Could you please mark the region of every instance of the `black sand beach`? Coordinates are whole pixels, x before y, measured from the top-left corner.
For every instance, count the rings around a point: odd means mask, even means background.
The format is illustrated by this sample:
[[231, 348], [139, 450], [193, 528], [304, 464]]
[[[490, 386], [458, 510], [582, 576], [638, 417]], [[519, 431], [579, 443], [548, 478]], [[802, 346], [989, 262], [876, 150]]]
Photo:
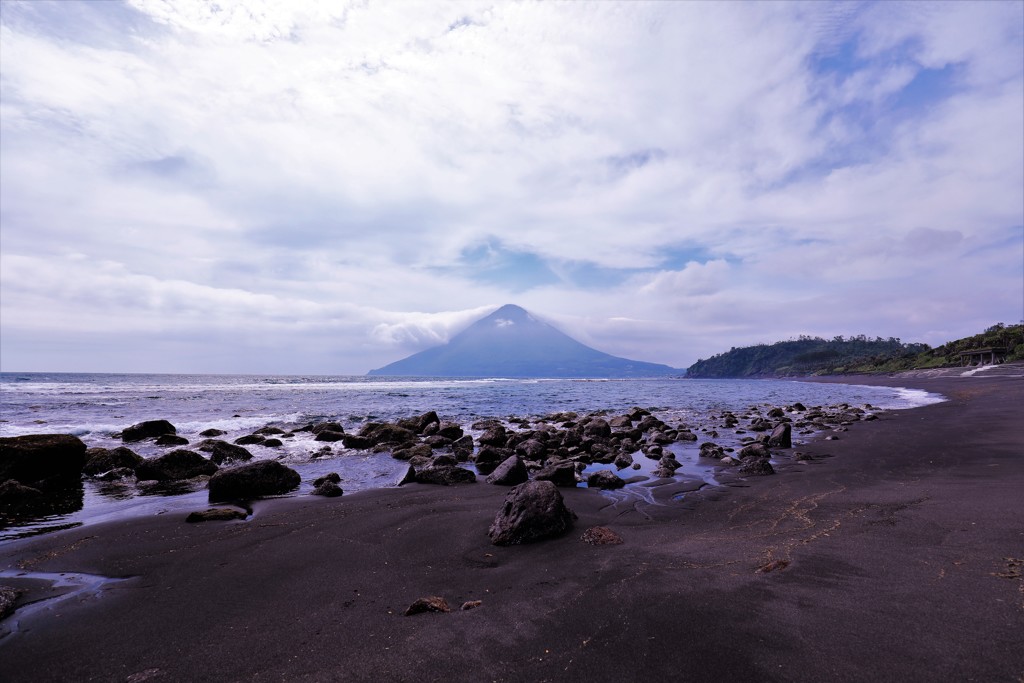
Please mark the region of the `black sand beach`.
[[[508, 489], [484, 484], [444, 487], [413, 485], [328, 499], [306, 498], [258, 502], [250, 520], [186, 524], [182, 514], [87, 527], [0, 546], [0, 570], [44, 573], [77, 572], [124, 579], [2, 622], [10, 633], [0, 640], [0, 681], [253, 681], [290, 680], [463, 681], [647, 680], [748, 681], [1024, 681], [1024, 381], [1014, 377], [965, 378], [870, 380], [940, 392], [951, 400], [853, 425], [835, 441], [818, 440], [802, 450], [814, 459], [779, 466], [779, 474], [698, 492], [673, 505], [619, 504], [589, 489], [565, 490], [566, 503], [580, 516], [574, 531], [565, 537], [525, 546], [493, 547], [486, 532]], [[578, 540], [585, 528], [605, 525], [623, 537], [622, 545], [592, 546]], [[402, 616], [413, 600], [442, 595], [454, 611]], [[24, 601], [45, 595], [42, 582], [0, 579], [27, 590]], [[458, 610], [465, 601], [482, 601], [476, 609]]]

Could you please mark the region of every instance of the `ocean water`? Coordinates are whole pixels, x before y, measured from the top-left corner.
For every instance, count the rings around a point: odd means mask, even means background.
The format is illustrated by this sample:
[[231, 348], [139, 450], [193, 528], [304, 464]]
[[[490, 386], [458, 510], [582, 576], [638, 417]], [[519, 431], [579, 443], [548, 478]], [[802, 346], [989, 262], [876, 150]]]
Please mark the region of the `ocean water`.
[[[800, 402], [809, 407], [845, 403], [887, 410], [910, 408], [942, 400], [940, 396], [917, 390], [781, 380], [712, 380], [658, 379], [642, 380], [389, 378], [357, 376], [283, 376], [0, 373], [0, 437], [37, 433], [69, 433], [80, 437], [88, 446], [113, 447], [123, 444], [113, 434], [142, 420], [167, 419], [177, 427], [178, 434], [196, 443], [200, 432], [213, 427], [227, 432], [220, 438], [230, 441], [269, 424], [286, 428], [327, 420], [338, 421], [351, 433], [368, 421], [387, 421], [435, 410], [443, 419], [458, 422], [471, 434], [470, 424], [483, 418], [538, 417], [560, 411], [621, 413], [636, 405], [647, 409], [670, 424], [706, 425], [711, 414]], [[311, 491], [311, 479], [336, 470], [342, 477], [345, 492], [393, 485], [407, 465], [384, 454], [348, 451], [333, 443], [330, 455], [315, 455], [325, 444], [301, 432], [278, 448], [247, 446], [256, 459], [278, 459], [299, 471], [304, 481], [297, 496]], [[207, 498], [203, 490], [171, 496], [144, 495], [132, 486], [86, 482], [83, 510], [72, 514], [0, 531], [0, 539], [63, 526], [92, 523], [121, 517], [203, 507]], [[695, 444], [672, 446], [683, 465], [678, 477], [714, 484], [714, 467], [697, 459]], [[146, 441], [128, 445], [140, 455], [150, 457], [171, 450]], [[636, 475], [645, 476], [654, 464], [638, 457], [644, 467]]]

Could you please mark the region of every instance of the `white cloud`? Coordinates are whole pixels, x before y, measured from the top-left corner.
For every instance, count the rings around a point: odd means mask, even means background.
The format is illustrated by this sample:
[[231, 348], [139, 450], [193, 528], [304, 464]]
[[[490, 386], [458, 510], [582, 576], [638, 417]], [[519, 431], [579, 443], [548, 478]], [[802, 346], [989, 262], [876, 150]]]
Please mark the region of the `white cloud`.
[[[801, 332], [890, 334], [908, 339], [937, 330], [975, 331], [974, 326], [1020, 314], [1024, 168], [1023, 9], [1016, 3], [737, 4], [649, 3], [496, 4], [459, 3], [205, 2], [135, 0], [128, 4], [5, 4], [0, 35], [0, 201], [3, 249], [3, 367], [42, 367], [68, 357], [86, 371], [98, 347], [74, 343], [80, 333], [139, 341], [175, 330], [177, 369], [203, 353], [204, 331], [238, 329], [262, 351], [242, 358], [254, 372], [272, 368], [266, 348], [297, 349], [309, 366], [357, 373], [440, 341], [500, 303], [516, 302], [609, 352], [680, 365], [751, 338], [766, 341]], [[526, 265], [498, 281], [465, 264], [464, 254], [487, 244], [500, 245]], [[133, 354], [125, 370], [166, 367]], [[968, 290], [1004, 292], [978, 306]], [[46, 353], [32, 339], [43, 333], [56, 340]]]

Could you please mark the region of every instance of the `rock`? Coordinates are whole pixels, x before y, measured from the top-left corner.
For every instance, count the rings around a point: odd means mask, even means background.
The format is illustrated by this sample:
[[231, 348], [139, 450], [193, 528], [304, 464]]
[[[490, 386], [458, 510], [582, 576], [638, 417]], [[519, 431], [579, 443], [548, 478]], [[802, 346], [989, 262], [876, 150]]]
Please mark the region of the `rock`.
[[210, 508], [204, 511], [193, 511], [184, 519], [188, 523], [196, 523], [210, 521], [219, 521], [242, 520], [246, 519], [248, 515], [244, 511], [230, 508]]
[[576, 516], [566, 507], [562, 495], [551, 481], [529, 481], [514, 487], [507, 495], [489, 530], [490, 541], [496, 545], [512, 545], [533, 542], [562, 535], [571, 529]]
[[729, 456], [725, 456], [721, 458], [720, 463], [724, 466], [733, 466], [739, 463], [739, 461]]
[[314, 440], [322, 442], [331, 442], [344, 441], [347, 435], [345, 433], [332, 430], [322, 430], [317, 433]]
[[536, 439], [528, 439], [515, 447], [515, 452], [530, 460], [543, 460], [547, 453], [547, 446], [543, 443]]
[[615, 489], [622, 488], [626, 483], [612, 471], [608, 470], [599, 470], [589, 475], [587, 479], [587, 484], [589, 488], [608, 489]]
[[205, 437], [210, 438], [224, 435], [227, 432], [214, 428], [210, 428], [199, 433], [199, 435]]
[[252, 460], [253, 456], [250, 451], [239, 445], [235, 445], [221, 441], [217, 441], [213, 445], [210, 451], [210, 460], [216, 464], [221, 465], [227, 462], [243, 462]]
[[385, 423], [367, 423], [360, 431], [359, 435], [368, 439], [373, 445], [386, 444], [407, 444], [416, 441], [416, 434], [412, 431], [396, 425]]
[[802, 403], [798, 402], [789, 407], [792, 412], [805, 412], [807, 409]]
[[761, 443], [752, 443], [740, 449], [738, 454], [741, 459], [751, 458], [766, 459], [770, 457], [771, 453], [765, 444]]
[[172, 434], [164, 434], [157, 437], [154, 443], [159, 446], [167, 446], [188, 445], [190, 441], [186, 438]]
[[80, 483], [82, 471], [86, 461], [86, 445], [75, 436], [64, 434], [42, 434], [0, 438], [0, 481], [13, 479], [26, 485], [39, 488], [58, 487]]
[[444, 598], [439, 596], [431, 596], [418, 599], [405, 611], [404, 615], [407, 616], [431, 612], [442, 613], [449, 613], [451, 610], [448, 604]]
[[629, 453], [619, 453], [613, 462], [617, 469], [626, 469], [634, 464], [633, 456]]
[[213, 475], [218, 469], [218, 465], [192, 450], [179, 449], [154, 458], [145, 459], [136, 466], [136, 475], [139, 480], [172, 481], [187, 479], [204, 475]]
[[677, 433], [676, 440], [679, 441], [694, 442], [698, 440], [698, 436], [689, 430], [679, 430]]
[[329, 431], [344, 434], [345, 431], [340, 423], [331, 421], [333, 422], [324, 422], [313, 426], [310, 430], [315, 436], [325, 431]]
[[175, 426], [166, 420], [152, 420], [138, 423], [126, 428], [122, 432], [122, 441], [127, 442], [133, 442], [168, 434], [172, 435], [177, 433]]
[[267, 426], [254, 430], [253, 434], [266, 436], [277, 435], [281, 435], [286, 433], [284, 430], [277, 427], [270, 426]]
[[266, 439], [263, 435], [251, 434], [236, 438], [233, 443], [241, 446], [248, 445], [258, 445], [263, 443]]
[[396, 483], [395, 486], [401, 486], [410, 483], [414, 483], [416, 480], [416, 471], [414, 466], [410, 465]]
[[784, 412], [782, 408], [775, 407], [767, 412], [767, 417], [772, 418], [780, 418], [784, 416]]
[[122, 446], [113, 449], [97, 448], [91, 448], [86, 451], [87, 460], [82, 470], [83, 474], [90, 476], [95, 476], [119, 468], [130, 468], [134, 470], [137, 465], [142, 462], [143, 458], [130, 449]]
[[456, 423], [449, 421], [445, 421], [440, 423], [437, 433], [438, 435], [454, 441], [460, 439], [464, 436], [464, 432], [461, 426]]
[[750, 475], [774, 475], [775, 471], [767, 458], [757, 458], [745, 463], [739, 470], [740, 473]]
[[474, 448], [474, 442], [472, 436], [468, 435], [464, 435], [452, 443], [452, 449], [458, 459], [463, 460], [467, 459], [472, 455]]
[[22, 591], [6, 586], [0, 586], [0, 620], [4, 619], [15, 611], [15, 605]]
[[269, 438], [260, 445], [269, 448], [275, 448], [283, 446], [283, 442], [279, 439], [275, 438]]
[[595, 437], [607, 437], [611, 436], [611, 427], [608, 422], [600, 418], [595, 418], [586, 424], [583, 431], [584, 436]]
[[415, 480], [419, 483], [443, 485], [447, 486], [464, 483], [476, 483], [476, 474], [467, 469], [455, 466], [433, 466], [415, 471]]
[[782, 448], [792, 448], [792, 443], [791, 439], [792, 429], [790, 423], [779, 423], [773, 430], [768, 440], [768, 445], [773, 447]]
[[328, 474], [318, 478], [313, 481], [313, 486], [317, 487], [326, 482], [332, 482], [336, 484], [340, 484], [341, 478], [339, 474], [335, 472], [332, 472]]
[[451, 445], [452, 440], [438, 434], [434, 434], [423, 439], [423, 443], [428, 445], [435, 450], [439, 450]]
[[373, 445], [370, 439], [361, 436], [345, 434], [342, 440], [344, 448], [359, 450], [364, 450], [368, 449]]
[[557, 486], [566, 487], [574, 487], [577, 485], [575, 465], [572, 462], [564, 461], [548, 465], [540, 470], [534, 475], [534, 479], [540, 481], [548, 481]]
[[486, 475], [492, 473], [496, 467], [514, 454], [512, 450], [505, 448], [501, 448], [490, 446], [483, 446], [477, 453], [475, 457], [475, 461], [477, 469], [480, 473]]
[[337, 482], [328, 480], [322, 482], [313, 489], [312, 495], [327, 497], [338, 497], [343, 495], [343, 490]]
[[624, 543], [622, 538], [615, 532], [605, 527], [598, 526], [589, 528], [582, 534], [580, 540], [591, 545], [615, 545]]
[[461, 611], [466, 611], [480, 607], [483, 603], [482, 600], [474, 600], [472, 601], [467, 601], [462, 604], [460, 608]]
[[626, 415], [611, 418], [608, 422], [609, 426], [614, 429], [630, 429], [632, 426], [632, 418]]
[[429, 425], [441, 423], [436, 411], [428, 411], [428, 412], [416, 417], [404, 419], [397, 422], [398, 426], [422, 435]]
[[522, 483], [528, 480], [528, 471], [522, 459], [517, 456], [511, 456], [504, 461], [486, 478], [486, 482], [490, 484], [506, 486], [514, 486]]
[[42, 490], [24, 485], [13, 479], [7, 479], [0, 487], [0, 511], [15, 512], [26, 512], [32, 510], [44, 501], [45, 495]]
[[504, 427], [499, 424], [490, 427], [478, 437], [477, 441], [482, 445], [497, 447], [504, 447], [507, 440], [507, 434]]
[[459, 463], [454, 456], [449, 454], [440, 454], [433, 457], [432, 464], [434, 466], [455, 466]]
[[276, 461], [260, 461], [228, 469], [220, 470], [213, 475], [208, 484], [210, 501], [245, 500], [262, 496], [284, 494], [297, 488], [300, 483], [300, 474]]
[[426, 444], [417, 444], [413, 446], [404, 448], [397, 448], [392, 451], [392, 457], [399, 460], [411, 460], [412, 458], [419, 457], [431, 460], [433, 452], [430, 446]]

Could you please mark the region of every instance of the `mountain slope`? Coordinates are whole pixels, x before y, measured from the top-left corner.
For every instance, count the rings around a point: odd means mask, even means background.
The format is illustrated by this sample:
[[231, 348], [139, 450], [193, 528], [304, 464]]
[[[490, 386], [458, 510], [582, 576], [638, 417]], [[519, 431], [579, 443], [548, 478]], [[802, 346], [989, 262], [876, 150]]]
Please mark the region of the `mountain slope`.
[[595, 350], [569, 337], [552, 326], [533, 317], [526, 310], [514, 305], [505, 305], [452, 338], [447, 344], [427, 349], [379, 369], [369, 371], [368, 375], [399, 376], [477, 377], [591, 377], [595, 378], [664, 376], [682, 374], [681, 370], [664, 365], [624, 359]]

